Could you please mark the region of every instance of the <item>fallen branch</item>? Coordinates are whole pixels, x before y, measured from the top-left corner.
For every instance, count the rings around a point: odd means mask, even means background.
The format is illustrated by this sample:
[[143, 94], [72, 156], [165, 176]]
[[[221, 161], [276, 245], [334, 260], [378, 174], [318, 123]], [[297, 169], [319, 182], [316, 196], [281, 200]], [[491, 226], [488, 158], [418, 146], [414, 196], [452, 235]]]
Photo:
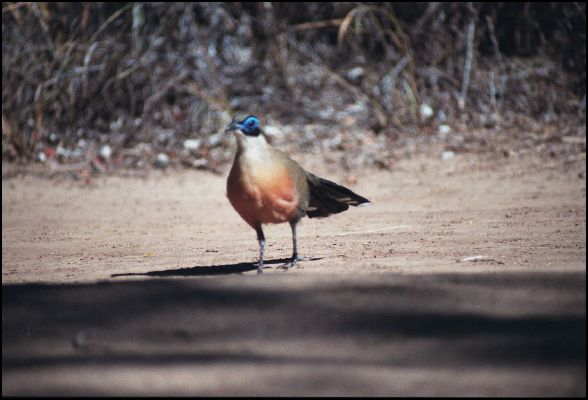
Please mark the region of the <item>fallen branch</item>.
[[488, 256], [479, 255], [477, 256], [472, 256], [463, 258], [458, 262], [495, 262], [499, 264], [504, 264], [504, 263]]

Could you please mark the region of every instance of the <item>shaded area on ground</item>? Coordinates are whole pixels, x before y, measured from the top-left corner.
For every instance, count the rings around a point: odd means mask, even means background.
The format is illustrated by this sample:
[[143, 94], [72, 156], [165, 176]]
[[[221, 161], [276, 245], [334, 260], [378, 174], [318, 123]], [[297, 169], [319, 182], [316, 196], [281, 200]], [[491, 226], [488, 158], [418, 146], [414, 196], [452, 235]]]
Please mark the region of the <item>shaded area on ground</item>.
[[[122, 273], [112, 274], [111, 277], [140, 276], [168, 277], [173, 276], [198, 276], [221, 275], [240, 273], [248, 271], [257, 270], [257, 263], [242, 262], [240, 263], [234, 263], [218, 265], [204, 265], [185, 268], [164, 270], [152, 271], [148, 271], [141, 273]], [[280, 264], [275, 268], [279, 269], [286, 269], [286, 265], [292, 260], [288, 258], [282, 258], [280, 259], [264, 260], [264, 269], [272, 268], [271, 265]], [[322, 259], [322, 257], [305, 257], [303, 261], [312, 261]]]
[[[287, 274], [256, 277], [232, 276], [201, 280], [163, 279], [72, 285], [25, 284], [3, 286], [2, 295], [3, 394], [57, 394], [55, 386], [42, 379], [43, 385], [33, 381], [22, 387], [20, 377], [33, 372], [55, 377], [57, 382], [93, 379], [78, 372], [90, 368], [98, 377], [109, 369], [182, 368], [193, 372], [192, 380], [183, 383], [187, 392], [199, 394], [208, 375], [196, 370], [201, 367], [211, 368], [221, 374], [225, 366], [272, 367], [274, 377], [285, 387], [285, 380], [301, 378], [299, 374], [287, 377], [278, 372], [290, 368], [327, 368], [333, 378], [324, 382], [327, 393], [336, 393], [341, 368], [360, 371], [366, 368], [378, 370], [386, 376], [372, 390], [379, 394], [412, 395], [437, 393], [460, 394], [465, 389], [453, 381], [457, 375], [467, 375], [486, 368], [491, 381], [493, 368], [514, 368], [513, 376], [521, 376], [526, 385], [516, 387], [505, 381], [491, 389], [473, 386], [469, 390], [479, 394], [585, 395], [585, 273], [563, 273], [454, 274], [416, 275], [388, 274], [358, 277], [327, 276], [307, 278]], [[451, 370], [439, 388], [397, 385], [401, 369]], [[130, 382], [126, 388], [104, 381], [104, 392], [87, 389], [68, 390], [61, 388], [63, 394], [142, 393], [141, 384]], [[213, 392], [219, 394], [234, 394], [263, 383], [264, 376], [247, 378], [240, 387], [219, 381]], [[537, 369], [553, 371], [553, 380], [541, 382], [541, 394], [538, 384], [522, 376]], [[260, 389], [252, 393], [264, 394], [283, 392]], [[373, 393], [355, 386], [353, 394]], [[168, 372], [158, 380], [172, 379], [174, 372]], [[299, 393], [314, 394], [302, 386]]]

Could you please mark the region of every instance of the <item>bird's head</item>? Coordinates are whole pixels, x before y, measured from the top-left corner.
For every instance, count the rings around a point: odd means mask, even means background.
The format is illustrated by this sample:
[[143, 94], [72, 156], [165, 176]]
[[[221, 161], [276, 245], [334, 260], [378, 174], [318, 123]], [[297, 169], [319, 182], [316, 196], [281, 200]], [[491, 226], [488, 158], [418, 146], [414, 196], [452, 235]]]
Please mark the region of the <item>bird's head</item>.
[[240, 121], [234, 121], [229, 124], [225, 130], [225, 132], [235, 131], [238, 132], [240, 131], [243, 134], [247, 136], [253, 137], [260, 136], [261, 132], [260, 122], [258, 118], [252, 115], [251, 115]]

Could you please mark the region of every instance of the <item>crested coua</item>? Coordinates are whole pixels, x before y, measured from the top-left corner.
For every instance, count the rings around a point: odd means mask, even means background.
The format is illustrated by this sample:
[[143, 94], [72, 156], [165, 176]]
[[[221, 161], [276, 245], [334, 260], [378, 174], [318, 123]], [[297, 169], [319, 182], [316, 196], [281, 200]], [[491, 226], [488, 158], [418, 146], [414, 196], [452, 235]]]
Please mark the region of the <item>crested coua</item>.
[[233, 132], [237, 140], [237, 152], [227, 180], [227, 195], [230, 202], [239, 215], [256, 231], [259, 244], [259, 256], [258, 273], [262, 273], [265, 241], [262, 224], [287, 222], [291, 225], [293, 244], [293, 253], [287, 268], [293, 268], [302, 258], [298, 257], [296, 237], [296, 226], [300, 219], [307, 215], [309, 218], [324, 217], [347, 210], [350, 205], [355, 206], [369, 202], [369, 200], [342, 186], [306, 171], [296, 162], [283, 153], [270, 145], [263, 134], [258, 118], [251, 115], [241, 121], [230, 123], [224, 132]]

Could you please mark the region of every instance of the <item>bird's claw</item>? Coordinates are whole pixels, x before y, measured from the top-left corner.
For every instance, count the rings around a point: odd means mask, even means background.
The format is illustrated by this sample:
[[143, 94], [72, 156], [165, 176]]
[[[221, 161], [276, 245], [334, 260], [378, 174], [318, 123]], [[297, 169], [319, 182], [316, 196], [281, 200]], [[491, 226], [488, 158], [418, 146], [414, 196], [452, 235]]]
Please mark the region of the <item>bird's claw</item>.
[[281, 269], [290, 270], [296, 268], [298, 260], [299, 261], [303, 261], [305, 257], [301, 256], [295, 256], [291, 258], [290, 261], [284, 264], [280, 267]]

